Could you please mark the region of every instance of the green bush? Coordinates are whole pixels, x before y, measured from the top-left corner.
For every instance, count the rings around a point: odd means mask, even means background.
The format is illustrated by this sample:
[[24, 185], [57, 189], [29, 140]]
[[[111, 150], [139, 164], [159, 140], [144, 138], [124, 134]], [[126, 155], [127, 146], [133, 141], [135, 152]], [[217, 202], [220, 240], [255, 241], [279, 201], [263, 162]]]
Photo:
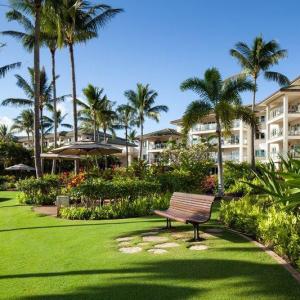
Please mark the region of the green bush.
[[61, 187], [61, 183], [59, 177], [55, 175], [46, 175], [42, 178], [37, 179], [32, 177], [27, 179], [17, 181], [17, 187], [21, 192], [18, 197], [19, 201], [22, 203], [31, 204], [48, 205], [53, 204], [56, 199], [56, 196], [60, 193]]
[[16, 186], [16, 180], [15, 176], [11, 175], [2, 175], [4, 176], [0, 176], [0, 190], [5, 190], [14, 189]]
[[176, 192], [195, 192], [200, 190], [201, 184], [201, 179], [199, 179], [191, 174], [192, 173], [188, 171], [178, 170], [174, 170], [174, 171], [161, 174], [156, 177], [161, 186], [161, 190], [163, 191]]
[[220, 219], [225, 225], [252, 236], [267, 246], [271, 248], [280, 255], [287, 258], [295, 265], [300, 266], [300, 216], [282, 210], [279, 205], [276, 206], [271, 204], [268, 200], [257, 199], [252, 196], [247, 196], [242, 199], [228, 202], [222, 201], [220, 211]]
[[93, 207], [68, 207], [60, 209], [60, 217], [68, 219], [79, 219], [83, 220], [94, 219], [107, 219], [124, 218], [146, 216], [151, 214], [154, 209], [165, 209], [168, 207], [171, 195], [167, 193], [163, 195], [158, 195], [151, 197], [140, 197], [131, 201], [127, 200], [121, 200], [108, 205], [99, 206]]
[[78, 198], [78, 197], [88, 204], [97, 200], [114, 199], [114, 200], [123, 199], [128, 199], [132, 200], [140, 197], [153, 195], [159, 192], [160, 188], [159, 183], [142, 180], [130, 179], [117, 180], [107, 181], [100, 179], [88, 179], [71, 190], [72, 195]]

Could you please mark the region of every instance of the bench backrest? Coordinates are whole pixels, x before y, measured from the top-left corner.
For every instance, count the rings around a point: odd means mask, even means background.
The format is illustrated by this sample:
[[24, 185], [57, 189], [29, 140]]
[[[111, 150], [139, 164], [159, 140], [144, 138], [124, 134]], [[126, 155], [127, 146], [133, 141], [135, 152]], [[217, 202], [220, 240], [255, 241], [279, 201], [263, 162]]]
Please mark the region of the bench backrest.
[[172, 196], [170, 202], [170, 209], [173, 209], [185, 213], [193, 215], [200, 214], [210, 216], [212, 207], [212, 204], [215, 198], [214, 196], [204, 195], [194, 194], [175, 192]]

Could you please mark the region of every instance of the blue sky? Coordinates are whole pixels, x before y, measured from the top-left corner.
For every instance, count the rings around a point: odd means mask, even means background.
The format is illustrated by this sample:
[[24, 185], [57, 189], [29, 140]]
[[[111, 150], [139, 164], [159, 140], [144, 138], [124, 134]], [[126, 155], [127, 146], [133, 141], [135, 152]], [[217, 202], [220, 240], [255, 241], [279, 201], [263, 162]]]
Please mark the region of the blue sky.
[[[89, 83], [104, 88], [108, 96], [119, 104], [126, 102], [123, 94], [126, 89], [134, 89], [137, 82], [148, 83], [158, 92], [157, 104], [169, 105], [169, 112], [162, 115], [160, 123], [146, 121], [145, 128], [146, 132], [172, 126], [168, 123], [172, 120], [181, 117], [187, 105], [197, 97], [193, 93], [180, 91], [179, 86], [182, 81], [191, 76], [202, 77], [205, 70], [213, 66], [218, 67], [225, 78], [240, 71], [240, 67], [228, 53], [237, 41], [251, 42], [256, 35], [263, 34], [265, 39], [276, 39], [282, 47], [288, 49], [289, 56], [273, 69], [282, 72], [292, 79], [300, 74], [300, 50], [299, 35], [300, 21], [299, 15], [300, 1], [288, 0], [284, 2], [252, 0], [251, 5], [238, 0], [216, 1], [187, 0], [189, 1], [169, 0], [113, 0], [104, 2], [115, 7], [123, 8], [125, 12], [117, 16], [101, 31], [98, 39], [90, 41], [85, 45], [76, 46], [75, 53], [78, 95], [82, 95], [82, 89]], [[16, 87], [14, 74], [18, 73], [27, 76], [27, 67], [32, 65], [33, 57], [23, 49], [21, 45], [11, 38], [0, 36], [0, 41], [7, 43], [7, 47], [0, 49], [0, 65], [22, 60], [22, 68], [7, 75], [5, 79], [0, 79], [0, 99], [23, 96], [21, 91]], [[58, 95], [71, 93], [71, 86], [69, 57], [67, 51], [63, 49], [57, 54], [57, 72], [60, 76], [58, 83]], [[259, 85], [258, 99], [262, 99], [279, 88], [276, 84], [260, 80]], [[0, 120], [7, 122], [19, 114], [21, 109], [0, 107]], [[16, 23], [7, 23], [5, 16], [5, 8], [0, 6], [0, 30], [16, 29]], [[41, 49], [41, 62], [50, 74], [50, 56], [47, 49]], [[61, 108], [68, 113], [71, 121], [71, 106], [68, 101]], [[243, 103], [251, 102], [251, 95], [243, 94]], [[4, 4], [8, 1], [0, 0], [0, 4]]]

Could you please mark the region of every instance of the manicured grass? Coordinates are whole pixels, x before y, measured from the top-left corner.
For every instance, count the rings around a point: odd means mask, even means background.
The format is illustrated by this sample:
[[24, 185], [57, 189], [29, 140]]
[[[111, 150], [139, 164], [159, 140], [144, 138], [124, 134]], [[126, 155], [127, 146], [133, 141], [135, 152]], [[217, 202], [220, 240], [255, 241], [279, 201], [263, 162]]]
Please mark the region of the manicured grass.
[[[38, 215], [32, 211], [30, 207], [17, 205], [14, 192], [0, 192], [0, 299], [168, 299], [299, 299], [300, 287], [290, 275], [270, 257], [252, 244], [229, 232], [224, 232], [220, 238], [209, 239], [203, 242], [210, 247], [204, 251], [189, 251], [183, 242], [180, 247], [169, 250], [169, 254], [157, 256], [144, 251], [136, 254], [125, 254], [118, 252], [115, 238], [126, 235], [136, 234], [165, 224], [164, 220], [155, 217], [104, 221], [69, 221]], [[175, 224], [176, 228], [191, 229], [190, 226]], [[214, 220], [205, 227], [213, 226]], [[217, 216], [216, 209], [213, 218]]]

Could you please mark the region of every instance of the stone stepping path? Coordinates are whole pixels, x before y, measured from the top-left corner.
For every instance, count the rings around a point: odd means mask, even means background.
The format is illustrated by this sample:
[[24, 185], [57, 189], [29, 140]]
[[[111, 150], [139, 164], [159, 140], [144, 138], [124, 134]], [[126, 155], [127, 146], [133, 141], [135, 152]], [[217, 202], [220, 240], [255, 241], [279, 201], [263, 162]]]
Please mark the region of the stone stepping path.
[[120, 237], [122, 238], [117, 238], [116, 241], [121, 242], [128, 242], [133, 240], [135, 238], [133, 237]]
[[155, 245], [154, 247], [157, 248], [172, 248], [180, 246], [178, 243], [174, 242], [170, 242], [168, 243], [164, 243]]
[[147, 246], [149, 245], [149, 242], [141, 242], [136, 245], [140, 247]]
[[123, 241], [125, 242], [121, 242], [117, 245], [120, 247], [129, 246], [132, 244], [128, 241]]
[[193, 245], [188, 248], [190, 250], [198, 251], [207, 250], [208, 248], [209, 247], [205, 245], [195, 244], [197, 245]]
[[160, 249], [156, 248], [157, 249], [149, 249], [148, 252], [154, 254], [164, 254], [168, 252], [168, 251], [164, 249]]
[[144, 236], [143, 238], [143, 242], [156, 242], [160, 243], [165, 242], [169, 240], [167, 237], [155, 236]]
[[137, 253], [142, 251], [142, 248], [140, 247], [122, 247], [124, 248], [120, 248], [119, 251], [123, 253], [130, 254], [132, 254]]

